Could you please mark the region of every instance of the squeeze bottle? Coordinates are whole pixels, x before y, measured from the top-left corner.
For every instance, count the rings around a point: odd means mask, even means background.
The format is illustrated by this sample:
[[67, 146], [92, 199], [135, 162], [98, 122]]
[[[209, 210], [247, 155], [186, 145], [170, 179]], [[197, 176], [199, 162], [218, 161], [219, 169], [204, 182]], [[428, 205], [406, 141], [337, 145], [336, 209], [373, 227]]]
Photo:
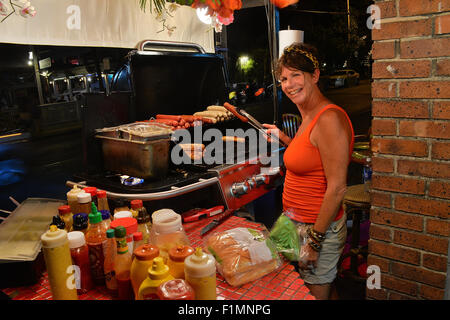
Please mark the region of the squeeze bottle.
[[152, 266], [148, 270], [148, 275], [146, 279], [142, 283], [140, 287], [138, 292], [138, 296], [137, 300], [160, 300], [157, 294], [157, 290], [160, 285], [165, 282], [174, 279], [172, 275], [170, 275], [168, 266], [164, 264], [164, 260], [160, 257], [156, 257], [153, 261]]
[[66, 230], [58, 229], [55, 225], [51, 225], [49, 230], [42, 235], [41, 238], [42, 245], [50, 286], [54, 300], [78, 300], [77, 292], [75, 282], [74, 267], [73, 269], [67, 234]]
[[119, 226], [114, 229], [117, 246], [117, 253], [114, 262], [114, 267], [115, 275], [117, 283], [117, 295], [120, 300], [134, 300], [134, 295], [133, 290], [131, 282], [130, 273], [132, 261], [131, 256], [131, 252], [128, 251], [128, 246], [126, 241], [126, 237], [127, 233], [125, 227]]
[[79, 272], [80, 273], [76, 272], [77, 293], [81, 295], [88, 292], [93, 286], [90, 267], [89, 256], [89, 251], [85, 241], [85, 236], [83, 232], [79, 231], [73, 231], [68, 233], [69, 245], [71, 255], [73, 264], [79, 268]]
[[63, 205], [58, 208], [58, 211], [60, 217], [61, 217], [65, 224], [65, 229], [68, 233], [69, 232], [72, 230], [73, 218], [71, 208], [69, 205]]
[[169, 256], [167, 264], [169, 268], [170, 272], [174, 278], [179, 279], [185, 279], [184, 268], [184, 262], [186, 258], [190, 255], [194, 253], [194, 249], [189, 246], [183, 246], [179, 245], [181, 246], [174, 247], [169, 250]]
[[[136, 213], [136, 217], [138, 224], [138, 231], [142, 232], [144, 244], [149, 242], [150, 233], [152, 224], [151, 223], [151, 217], [144, 206], [142, 200], [132, 200], [131, 203], [132, 210], [137, 212]], [[133, 213], [134, 216], [134, 212]]]
[[106, 230], [110, 228], [111, 221], [110, 212], [107, 210], [99, 210], [102, 216], [102, 222]]
[[134, 244], [133, 235], [137, 230], [138, 227], [137, 220], [133, 218], [128, 217], [124, 218], [114, 219], [109, 226], [114, 229], [119, 226], [121, 226], [125, 227], [127, 235], [126, 234], [126, 239], [128, 246], [128, 248], [129, 252], [133, 252], [134, 248]]
[[78, 193], [77, 196], [79, 207], [79, 212], [81, 213], [85, 213], [90, 214], [91, 212], [91, 200], [92, 202], [91, 194], [83, 191], [83, 192]]
[[103, 226], [102, 222], [102, 218], [101, 214], [97, 210], [94, 203], [92, 203], [92, 212], [94, 213], [89, 214], [89, 226], [85, 236], [87, 245], [89, 249], [90, 263], [92, 275], [94, 283], [103, 285], [105, 280], [104, 275], [104, 258], [103, 247], [106, 240], [106, 231]]
[[98, 190], [97, 192], [98, 211], [106, 210], [110, 211], [110, 210], [106, 193], [107, 192], [103, 190]]
[[131, 280], [134, 292], [135, 292], [135, 297], [137, 297], [140, 286], [145, 279], [147, 278], [148, 274], [148, 269], [152, 266], [154, 258], [159, 257], [159, 251], [158, 247], [152, 245], [146, 244], [137, 247], [134, 251], [134, 258], [131, 267]]
[[89, 193], [91, 196], [91, 202], [93, 202], [97, 205], [96, 206], [98, 205], [97, 198], [97, 188], [95, 187], [86, 187], [82, 190], [86, 193]]
[[216, 300], [216, 271], [215, 260], [213, 256], [203, 252], [201, 248], [197, 247], [194, 254], [187, 257], [184, 264], [185, 278], [187, 283], [191, 285], [195, 292], [195, 300]]
[[66, 230], [65, 229], [65, 223], [63, 219], [58, 215], [52, 217], [52, 221], [51, 225], [55, 225], [56, 226], [60, 229]]
[[78, 193], [82, 192], [82, 189], [77, 187], [77, 185], [74, 185], [74, 186], [70, 191], [66, 193], [68, 205], [71, 207], [72, 214], [76, 214], [81, 212], [79, 209], [79, 205], [78, 201], [77, 196]]
[[180, 245], [190, 245], [190, 242], [186, 234], [182, 225], [182, 220], [180, 215], [170, 209], [162, 209], [157, 211], [153, 212], [152, 217], [153, 222], [149, 239], [149, 243], [157, 246], [160, 250], [160, 256], [163, 257], [165, 264], [168, 259], [168, 251], [173, 247]]
[[80, 231], [86, 234], [89, 225], [88, 220], [88, 214], [84, 213], [79, 213], [74, 215], [73, 216], [73, 221], [72, 230], [75, 231]]
[[117, 252], [117, 247], [115, 237], [115, 229], [108, 229], [106, 233], [107, 237], [107, 241], [105, 243], [103, 247], [104, 257], [104, 270], [105, 280], [106, 286], [112, 295], [117, 296], [117, 283], [115, 275], [114, 267], [114, 263]]

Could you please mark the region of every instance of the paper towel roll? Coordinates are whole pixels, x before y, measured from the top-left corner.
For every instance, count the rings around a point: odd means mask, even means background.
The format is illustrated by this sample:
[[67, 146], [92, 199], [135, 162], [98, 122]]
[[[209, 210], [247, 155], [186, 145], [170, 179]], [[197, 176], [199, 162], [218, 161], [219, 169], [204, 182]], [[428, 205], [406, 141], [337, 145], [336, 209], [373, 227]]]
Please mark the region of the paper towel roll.
[[278, 34], [279, 36], [279, 58], [282, 55], [284, 48], [290, 45], [295, 42], [299, 42], [303, 43], [304, 39], [304, 31], [300, 30], [280, 30]]

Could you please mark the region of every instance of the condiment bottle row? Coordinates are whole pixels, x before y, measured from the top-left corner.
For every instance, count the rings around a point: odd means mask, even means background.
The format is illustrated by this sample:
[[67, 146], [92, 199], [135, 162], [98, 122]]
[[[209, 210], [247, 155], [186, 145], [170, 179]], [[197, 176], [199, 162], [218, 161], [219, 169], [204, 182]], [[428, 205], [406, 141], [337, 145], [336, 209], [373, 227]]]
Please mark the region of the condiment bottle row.
[[[110, 221], [109, 212], [99, 212], [94, 202], [90, 202], [90, 214], [78, 213], [72, 217], [72, 230], [68, 234], [66, 222], [70, 225], [68, 217], [70, 206], [59, 209], [59, 229], [55, 224], [42, 237], [43, 248], [52, 289], [55, 299], [74, 299], [73, 290], [60, 290], [63, 280], [55, 274], [55, 270], [67, 269], [62, 277], [69, 283], [68, 276], [73, 276], [75, 293], [82, 294], [87, 292], [95, 285], [104, 285], [110, 290], [111, 294], [119, 299], [205, 299], [216, 299], [216, 272], [214, 258], [197, 247], [194, 253], [181, 223], [181, 216], [169, 209], [156, 210], [152, 215], [153, 225], [149, 224], [150, 219], [140, 200], [133, 203], [136, 212], [124, 217], [114, 215], [114, 220]], [[60, 253], [56, 256], [49, 239], [59, 239]], [[56, 264], [59, 268], [52, 267], [56, 260], [60, 261]], [[83, 193], [79, 191], [76, 198], [82, 198], [87, 196], [77, 197]], [[65, 252], [65, 259], [61, 258], [61, 252]], [[144, 237], [144, 231], [147, 236], [147, 241]], [[140, 223], [142, 231], [138, 231]], [[70, 261], [66, 260], [69, 253]], [[84, 220], [88, 216], [88, 223]]]

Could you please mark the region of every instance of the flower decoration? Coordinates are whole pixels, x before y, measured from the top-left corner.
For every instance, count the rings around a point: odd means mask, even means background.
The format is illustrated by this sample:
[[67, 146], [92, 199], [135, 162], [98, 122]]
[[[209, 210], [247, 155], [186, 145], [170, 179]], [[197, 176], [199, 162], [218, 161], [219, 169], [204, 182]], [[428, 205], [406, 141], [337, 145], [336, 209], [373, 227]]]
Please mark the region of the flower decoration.
[[[145, 7], [149, 6], [151, 11], [155, 11], [158, 20], [160, 20], [160, 15], [167, 11], [166, 2], [171, 3], [169, 7], [174, 4], [181, 5], [186, 5], [195, 9], [202, 8], [207, 8], [207, 13], [211, 19], [211, 23], [217, 32], [221, 32], [222, 28], [222, 25], [228, 25], [234, 21], [233, 11], [238, 10], [243, 6], [241, 0], [166, 0], [139, 0], [141, 9], [145, 11]], [[169, 35], [174, 29], [170, 30], [163, 22], [163, 28], [169, 30]]]
[[34, 7], [33, 6], [32, 7], [30, 2], [25, 2], [23, 7], [20, 9], [19, 13], [22, 17], [27, 18], [28, 16], [33, 17], [36, 15], [36, 11]]
[[0, 2], [0, 15], [6, 16], [8, 13], [8, 9], [6, 5], [1, 1]]
[[[242, 0], [139, 0], [140, 6], [144, 13], [147, 5], [150, 7], [150, 11], [155, 11], [157, 15], [157, 19], [160, 20], [160, 15], [169, 9], [166, 8], [166, 2], [173, 4], [184, 5], [197, 9], [205, 8], [207, 9], [207, 13], [211, 19], [211, 23], [214, 27], [216, 32], [221, 32], [222, 28], [222, 25], [230, 25], [234, 20], [234, 11], [242, 8]], [[299, 1], [297, 0], [270, 0], [274, 5], [280, 8], [283, 8]], [[174, 28], [170, 29], [165, 25], [165, 21], [163, 18], [163, 29], [169, 29], [169, 35], [173, 32]]]
[[284, 8], [290, 5], [294, 4], [298, 2], [298, 0], [270, 0], [274, 5], [280, 8]]
[[4, 0], [0, 0], [0, 15], [6, 16], [0, 21], [0, 23], [4, 21], [8, 18], [13, 14], [15, 13], [18, 15], [22, 16], [23, 18], [34, 17], [36, 14], [36, 10], [34, 6], [32, 6], [30, 2], [26, 0], [9, 0], [9, 4], [5, 1]]

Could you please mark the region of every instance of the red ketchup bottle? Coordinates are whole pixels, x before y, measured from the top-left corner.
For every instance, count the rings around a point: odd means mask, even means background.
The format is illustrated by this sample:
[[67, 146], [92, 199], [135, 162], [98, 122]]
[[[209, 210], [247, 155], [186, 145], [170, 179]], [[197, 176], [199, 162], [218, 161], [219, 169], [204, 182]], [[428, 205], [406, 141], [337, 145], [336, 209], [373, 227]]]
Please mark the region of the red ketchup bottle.
[[162, 300], [195, 300], [195, 293], [193, 289], [185, 280], [181, 279], [174, 279], [163, 283], [158, 287], [157, 292], [157, 296]]
[[68, 233], [69, 246], [72, 260], [73, 264], [79, 268], [79, 274], [76, 270], [75, 276], [76, 275], [77, 294], [79, 295], [87, 293], [91, 289], [93, 288], [93, 283], [91, 275], [90, 263], [89, 258], [89, 250], [85, 240], [85, 236], [83, 232], [79, 231], [73, 231]]

